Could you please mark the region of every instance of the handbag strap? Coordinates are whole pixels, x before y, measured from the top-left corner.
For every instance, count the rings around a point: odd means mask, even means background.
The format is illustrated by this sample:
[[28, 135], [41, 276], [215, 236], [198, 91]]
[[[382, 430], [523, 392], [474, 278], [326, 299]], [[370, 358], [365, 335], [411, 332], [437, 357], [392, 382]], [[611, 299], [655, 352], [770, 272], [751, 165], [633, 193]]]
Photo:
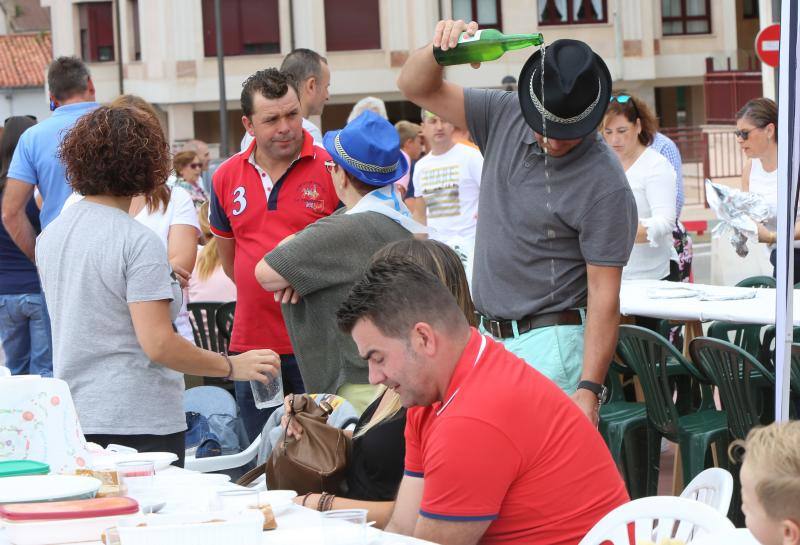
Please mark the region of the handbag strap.
[[256, 480], [260, 476], [266, 473], [267, 464], [266, 462], [262, 464], [247, 472], [241, 477], [235, 483], [240, 486], [247, 486]]

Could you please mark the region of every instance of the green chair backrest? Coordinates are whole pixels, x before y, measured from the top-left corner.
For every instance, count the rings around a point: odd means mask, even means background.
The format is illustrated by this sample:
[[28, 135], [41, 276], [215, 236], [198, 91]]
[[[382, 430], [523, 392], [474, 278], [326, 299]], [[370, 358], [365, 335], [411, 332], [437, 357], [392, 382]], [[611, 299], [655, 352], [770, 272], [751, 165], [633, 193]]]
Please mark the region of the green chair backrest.
[[720, 399], [727, 414], [729, 430], [734, 439], [745, 439], [751, 428], [760, 423], [759, 408], [755, 401], [757, 384], [752, 380], [756, 377], [764, 377], [774, 385], [774, 375], [752, 356], [741, 348], [729, 342], [709, 337], [698, 337], [692, 341], [689, 348], [692, 360], [703, 369], [719, 389]]
[[215, 322], [220, 340], [220, 344], [224, 350], [227, 350], [231, 338], [236, 302], [232, 301], [220, 305], [216, 310], [215, 317]]
[[[774, 345], [776, 329], [774, 325], [769, 325], [764, 330], [764, 332], [758, 359], [768, 369], [774, 373], [775, 369], [774, 362]], [[800, 343], [800, 327], [794, 325], [793, 330], [793, 343]]]
[[791, 391], [796, 395], [800, 395], [800, 343], [793, 343], [791, 349], [791, 359], [790, 382]]
[[221, 302], [191, 302], [186, 305], [189, 313], [196, 345], [202, 348], [216, 352], [220, 352], [223, 350], [220, 346], [215, 317], [216, 309], [220, 306]]
[[767, 276], [752, 276], [754, 277], [749, 277], [742, 280], [735, 285], [738, 287], [767, 288], [775, 288], [776, 284], [775, 280], [771, 277]]
[[679, 361], [684, 359], [664, 337], [645, 328], [629, 325], [620, 325], [617, 351], [623, 363], [635, 372], [640, 381], [644, 394], [648, 418], [654, 428], [671, 441], [678, 442], [678, 423], [679, 413], [673, 401], [673, 393], [668, 374], [668, 360], [671, 356]]
[[764, 325], [756, 324], [743, 324], [714, 321], [709, 327], [707, 336], [729, 342], [743, 349], [755, 358], [759, 357], [762, 345], [761, 335], [761, 331]]

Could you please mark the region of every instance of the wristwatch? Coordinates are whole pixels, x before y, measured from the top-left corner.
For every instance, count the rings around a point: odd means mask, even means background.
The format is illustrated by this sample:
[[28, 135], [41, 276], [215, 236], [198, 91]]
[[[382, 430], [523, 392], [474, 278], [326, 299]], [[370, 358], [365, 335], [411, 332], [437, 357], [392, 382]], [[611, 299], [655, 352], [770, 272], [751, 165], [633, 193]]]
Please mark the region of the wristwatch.
[[600, 384], [592, 381], [584, 380], [579, 382], [577, 389], [585, 389], [595, 394], [597, 397], [599, 404], [605, 404], [608, 400], [609, 394], [609, 390], [604, 384]]

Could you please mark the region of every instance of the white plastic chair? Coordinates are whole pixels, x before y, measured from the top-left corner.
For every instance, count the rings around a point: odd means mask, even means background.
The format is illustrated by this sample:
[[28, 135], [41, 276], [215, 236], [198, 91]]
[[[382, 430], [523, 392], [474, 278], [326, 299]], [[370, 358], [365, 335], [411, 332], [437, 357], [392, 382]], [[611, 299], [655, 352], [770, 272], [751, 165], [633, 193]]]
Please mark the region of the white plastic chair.
[[726, 517], [727, 516], [733, 492], [734, 484], [733, 477], [727, 470], [720, 468], [709, 468], [697, 475], [686, 487], [680, 496], [682, 498], [692, 499], [710, 506]]
[[657, 496], [638, 499], [614, 509], [599, 521], [580, 542], [579, 545], [599, 545], [607, 541], [615, 545], [630, 545], [628, 529], [629, 523], [634, 525], [634, 544], [644, 540], [659, 544], [664, 538], [678, 539], [689, 545], [697, 536], [715, 533], [733, 528], [732, 522], [712, 507], [695, 500], [670, 496]]
[[204, 458], [195, 458], [194, 453], [190, 454], [187, 452], [184, 465], [185, 469], [206, 473], [207, 472], [222, 471], [239, 468], [256, 458], [261, 444], [261, 434], [259, 434], [252, 444], [243, 451], [232, 455], [226, 455]]

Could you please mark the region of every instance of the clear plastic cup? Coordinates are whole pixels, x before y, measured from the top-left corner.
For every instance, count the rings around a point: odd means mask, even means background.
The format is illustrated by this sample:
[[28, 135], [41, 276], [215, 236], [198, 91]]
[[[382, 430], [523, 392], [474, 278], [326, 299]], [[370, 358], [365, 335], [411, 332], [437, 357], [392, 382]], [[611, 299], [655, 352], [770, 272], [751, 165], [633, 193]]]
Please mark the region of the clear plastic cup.
[[279, 371], [277, 376], [265, 384], [258, 381], [250, 381], [252, 391], [256, 408], [261, 409], [275, 407], [283, 404], [284, 400], [282, 377]]
[[223, 490], [217, 492], [216, 503], [217, 508], [224, 511], [235, 512], [239, 512], [248, 509], [258, 508], [259, 504], [259, 494], [257, 490], [252, 489], [240, 488], [241, 489]]
[[116, 463], [116, 468], [119, 485], [124, 495], [131, 497], [142, 503], [144, 499], [149, 499], [153, 492], [155, 471], [155, 465], [153, 461], [129, 461]]
[[328, 511], [321, 513], [326, 545], [360, 545], [366, 543], [366, 529], [367, 509], [342, 509]]

